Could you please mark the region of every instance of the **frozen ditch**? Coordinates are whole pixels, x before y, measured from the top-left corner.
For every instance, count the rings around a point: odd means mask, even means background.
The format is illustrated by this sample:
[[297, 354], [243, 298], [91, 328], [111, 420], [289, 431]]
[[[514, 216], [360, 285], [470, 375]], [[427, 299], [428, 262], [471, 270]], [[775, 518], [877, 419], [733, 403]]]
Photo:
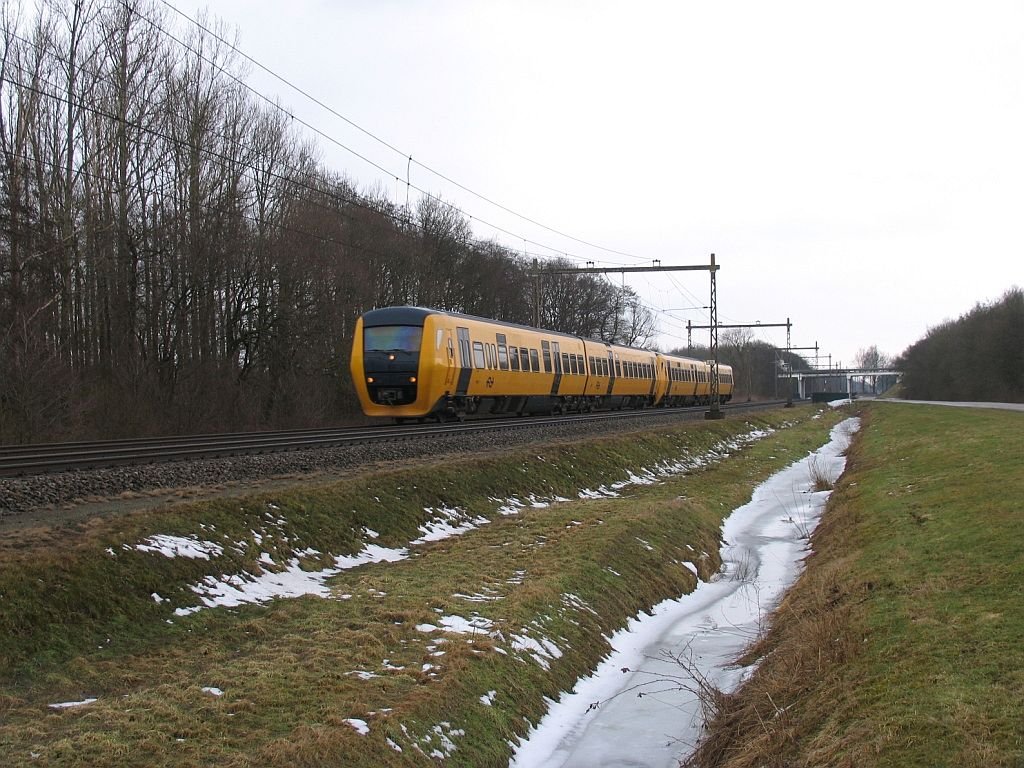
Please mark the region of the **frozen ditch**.
[[734, 690], [751, 670], [731, 663], [759, 633], [765, 617], [800, 572], [808, 537], [818, 521], [830, 491], [813, 491], [816, 477], [835, 481], [846, 467], [843, 453], [860, 421], [848, 418], [833, 429], [828, 444], [758, 485], [749, 503], [735, 510], [723, 523], [722, 572], [710, 582], [701, 582], [693, 593], [657, 605], [650, 615], [640, 615], [609, 639], [614, 651], [590, 677], [579, 680], [574, 689], [550, 705], [548, 713], [516, 749], [511, 768], [595, 768], [599, 766], [674, 767], [696, 742], [702, 725], [696, 679], [702, 678], [722, 690]]

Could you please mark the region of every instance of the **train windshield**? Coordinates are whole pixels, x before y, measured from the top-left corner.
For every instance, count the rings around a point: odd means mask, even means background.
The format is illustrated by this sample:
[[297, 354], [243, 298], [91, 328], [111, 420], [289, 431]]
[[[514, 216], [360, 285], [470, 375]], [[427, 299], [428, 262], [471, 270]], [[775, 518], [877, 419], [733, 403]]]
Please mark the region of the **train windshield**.
[[419, 353], [423, 329], [421, 326], [379, 326], [364, 328], [364, 352], [375, 351], [392, 352], [397, 351], [411, 353]]

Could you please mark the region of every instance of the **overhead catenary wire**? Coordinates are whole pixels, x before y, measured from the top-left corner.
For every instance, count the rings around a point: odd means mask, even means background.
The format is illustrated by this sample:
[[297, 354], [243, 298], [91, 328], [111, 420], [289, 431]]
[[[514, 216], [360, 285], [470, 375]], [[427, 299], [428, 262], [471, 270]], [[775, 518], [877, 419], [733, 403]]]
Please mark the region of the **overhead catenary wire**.
[[[467, 187], [425, 164], [363, 127], [252, 57], [196, 19], [180, 10], [167, 0], [159, 0], [162, 4], [232, 50], [247, 61], [396, 154], [406, 163], [407, 172], [405, 182], [407, 192], [410, 187], [422, 195], [448, 207], [464, 216], [471, 222], [475, 221], [496, 231], [528, 244], [550, 251], [556, 258], [560, 256], [585, 263], [591, 260], [531, 239], [476, 216], [412, 183], [408, 171], [413, 163], [462, 190], [520, 219], [559, 236], [592, 248], [639, 261], [650, 261], [637, 255], [604, 247], [565, 233], [517, 212]], [[283, 111], [295, 120], [326, 140], [353, 154], [401, 183], [400, 176], [384, 168], [307, 122], [286, 111], [279, 104], [253, 88], [217, 63], [210, 60], [145, 15], [139, 14], [153, 27], [195, 55], [201, 57], [224, 74], [276, 109]], [[644, 303], [652, 311], [665, 315], [655, 308]]]
[[[513, 216], [561, 237], [591, 248], [638, 261], [648, 261], [648, 259], [626, 252], [599, 245], [566, 233], [523, 214], [472, 189], [430, 166], [415, 159], [411, 153], [399, 149], [389, 142], [342, 114], [332, 107], [255, 59], [193, 17], [180, 10], [168, 0], [159, 0], [163, 5], [216, 39], [229, 47], [250, 63], [336, 117], [399, 156], [404, 161], [414, 164], [463, 191]], [[406, 184], [421, 192], [415, 185], [411, 185], [407, 175]], [[398, 176], [393, 176], [396, 180], [401, 181]], [[376, 166], [386, 173], [390, 172]], [[313, 130], [320, 131], [309, 126]]]
[[[337, 201], [364, 208], [376, 214], [386, 216], [400, 223], [407, 224], [411, 223], [408, 218], [398, 218], [385, 209], [368, 204], [359, 197], [349, 197], [339, 194], [336, 190], [330, 190], [317, 185], [304, 184], [294, 176], [286, 176], [279, 173], [270, 172], [270, 176], [277, 178], [287, 183], [333, 199]], [[471, 222], [475, 221], [529, 244], [551, 252], [557, 256], [579, 261], [585, 261], [584, 257], [578, 256], [561, 249], [527, 238], [467, 213], [456, 206], [433, 195], [415, 185], [411, 185], [418, 192], [467, 217]], [[144, 14], [136, 14], [160, 32], [212, 66], [251, 93], [294, 120], [295, 118], [277, 103], [271, 101], [234, 75], [223, 66], [207, 57], [178, 38]], [[62, 96], [36, 89], [41, 95], [59, 100], [113, 121], [120, 121], [138, 131], [153, 135], [175, 143], [179, 146], [186, 146], [186, 143], [164, 132], [145, 126], [140, 123], [128, 121], [118, 115], [88, 106], [80, 102], [70, 101]], [[308, 123], [298, 120], [303, 125], [328, 140], [384, 172], [390, 174], [387, 169], [360, 155]], [[237, 160], [204, 147], [193, 146], [187, 145], [209, 157], [225, 163], [230, 162], [236, 166], [240, 165]], [[674, 320], [669, 314], [655, 307], [647, 307], [675, 326]], [[289, 166], [290, 172], [312, 179], [313, 173]], [[325, 208], [338, 215], [346, 216], [345, 212], [324, 206], [315, 199], [310, 202]], [[491, 246], [492, 241], [483, 241], [472, 238], [468, 241], [480, 246], [484, 245]], [[7, 82], [18, 87], [32, 88], [21, 82], [17, 82], [8, 78]], [[246, 146], [242, 143], [222, 135], [221, 138], [237, 146]], [[641, 257], [621, 252], [615, 252], [630, 258], [641, 261]], [[248, 170], [265, 172], [265, 169], [258, 169], [254, 166], [243, 164]], [[601, 247], [576, 238], [572, 238], [589, 247]], [[222, 39], [203, 26], [199, 25], [204, 30], [218, 39]], [[550, 228], [546, 228], [562, 237], [566, 234]], [[673, 278], [672, 282], [682, 291], [686, 291]], [[534, 224], [540, 224], [525, 217], [519, 217]], [[302, 233], [314, 237], [321, 237], [313, 233], [306, 232]], [[342, 245], [354, 246], [338, 241], [332, 241]], [[511, 254], [516, 251], [504, 246]], [[60, 88], [50, 83], [46, 83], [55, 89]], [[25, 40], [39, 48], [37, 44], [31, 41]], [[405, 231], [400, 229], [400, 234], [407, 235]], [[61, 58], [51, 53], [56, 60]], [[421, 225], [417, 224], [418, 229], [424, 229]], [[233, 50], [239, 50], [227, 43]], [[250, 58], [240, 51], [240, 55]], [[103, 78], [97, 77], [97, 83]], [[603, 249], [613, 253], [612, 249]], [[415, 161], [408, 157], [410, 163]], [[75, 172], [82, 172], [79, 168]], [[363, 250], [370, 251], [363, 246]], [[61, 59], [66, 63], [67, 59]], [[290, 231], [296, 231], [293, 227]], [[641, 304], [647, 304], [641, 300]]]

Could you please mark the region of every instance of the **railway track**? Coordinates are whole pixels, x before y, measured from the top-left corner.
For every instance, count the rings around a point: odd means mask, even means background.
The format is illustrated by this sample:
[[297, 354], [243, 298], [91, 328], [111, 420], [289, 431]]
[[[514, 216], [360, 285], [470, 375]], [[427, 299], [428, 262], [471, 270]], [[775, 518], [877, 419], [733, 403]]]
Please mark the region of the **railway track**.
[[[581, 421], [594, 422], [672, 414], [685, 418], [702, 418], [707, 406], [608, 412], [550, 417], [536, 417], [485, 419], [437, 424], [391, 425], [376, 425], [368, 427], [199, 435], [102, 441], [0, 446], [0, 477], [30, 476], [84, 469], [119, 467], [176, 461], [282, 452], [380, 442], [423, 439], [435, 436], [567, 424]], [[726, 413], [779, 407], [782, 401], [765, 403], [733, 404], [722, 407]]]

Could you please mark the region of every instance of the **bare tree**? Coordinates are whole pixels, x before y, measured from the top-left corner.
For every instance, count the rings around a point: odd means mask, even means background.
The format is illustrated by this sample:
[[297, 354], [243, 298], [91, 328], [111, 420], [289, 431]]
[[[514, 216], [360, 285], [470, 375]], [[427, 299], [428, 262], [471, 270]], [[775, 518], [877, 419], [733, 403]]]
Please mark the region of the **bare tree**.
[[734, 372], [734, 379], [744, 381], [746, 401], [750, 402], [752, 395], [752, 356], [754, 341], [753, 329], [747, 328], [728, 329], [722, 334], [721, 345], [726, 356], [731, 358], [738, 370]]

